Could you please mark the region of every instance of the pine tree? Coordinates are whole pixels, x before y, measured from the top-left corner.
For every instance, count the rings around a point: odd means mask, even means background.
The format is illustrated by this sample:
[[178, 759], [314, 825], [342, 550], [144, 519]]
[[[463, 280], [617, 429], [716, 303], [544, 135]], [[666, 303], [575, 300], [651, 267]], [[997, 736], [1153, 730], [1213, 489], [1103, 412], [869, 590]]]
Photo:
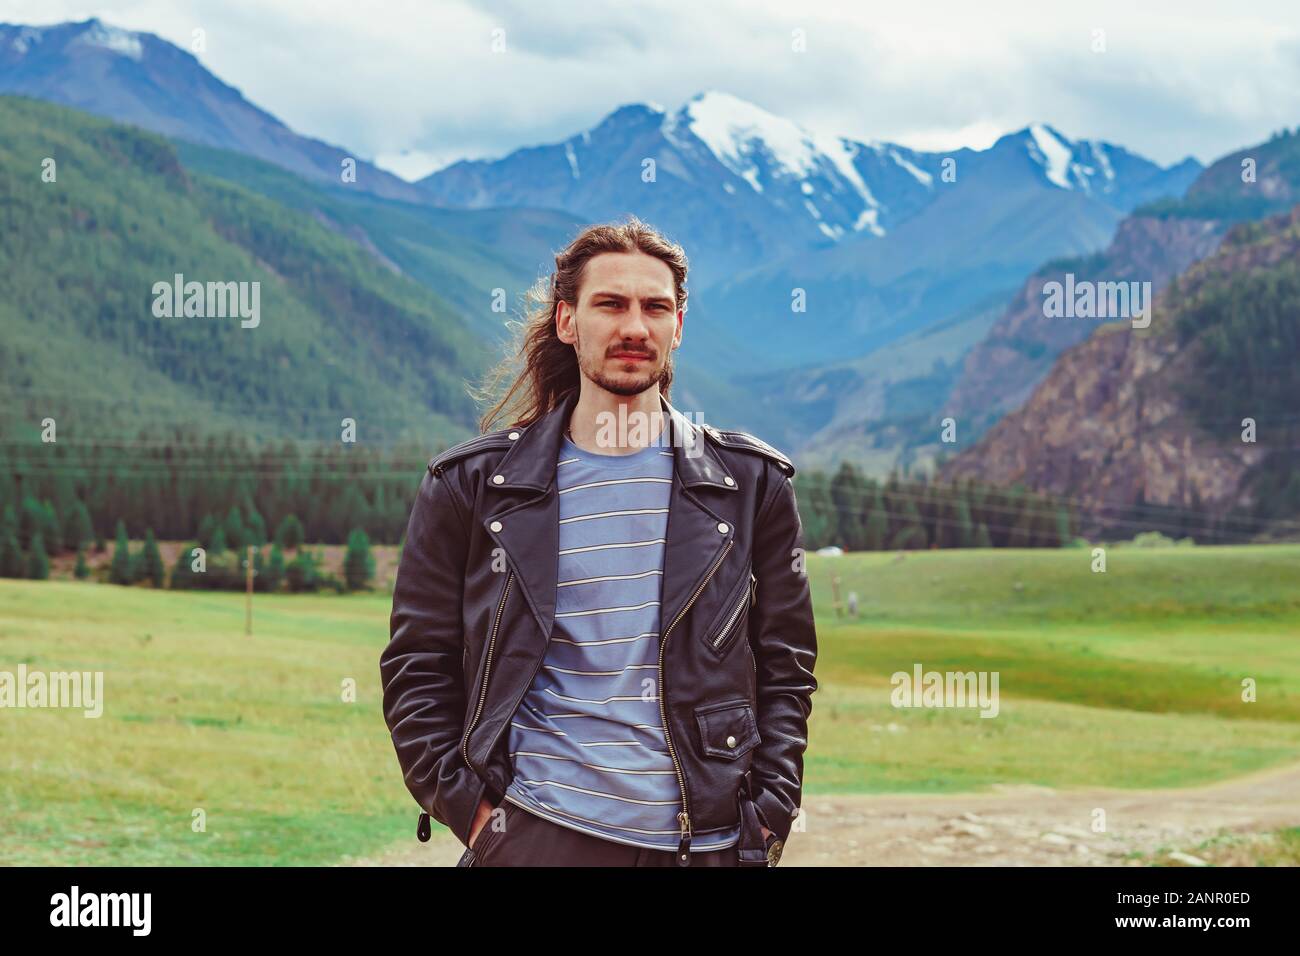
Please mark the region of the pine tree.
[[1023, 494], [1017, 494], [1011, 503], [1014, 509], [1006, 512], [1006, 516], [1016, 515], [1009, 533], [1006, 546], [1010, 548], [1027, 548], [1033, 546], [1033, 540], [1036, 509], [1036, 505], [1031, 497]]
[[226, 545], [236, 551], [242, 553], [246, 545], [252, 542], [247, 541], [247, 531], [241, 517], [240, 511], [237, 505], [232, 505], [223, 525]]
[[276, 542], [285, 550], [295, 550], [301, 547], [304, 540], [304, 530], [302, 524], [295, 514], [289, 514], [284, 517], [278, 526], [275, 537]]
[[82, 501], [76, 500], [67, 514], [64, 536], [64, 544], [68, 547], [80, 550], [94, 538], [94, 530], [87, 507]]
[[129, 542], [124, 522], [119, 519], [116, 526], [114, 552], [111, 560], [109, 578], [111, 583], [123, 585], [128, 585], [132, 583], [132, 575], [131, 556], [129, 550]]
[[74, 575], [77, 580], [84, 580], [88, 578], [90, 572], [86, 561], [86, 557], [84, 547], [78, 548]]
[[809, 473], [800, 473], [795, 476], [794, 481], [806, 548], [813, 550], [834, 542], [834, 514], [831, 506], [825, 474], [819, 470]]
[[162, 588], [165, 584], [165, 569], [152, 529], [148, 527], [143, 548], [142, 560], [141, 577], [151, 582], [153, 588]]
[[199, 546], [204, 548], [210, 551], [213, 537], [217, 522], [212, 514], [208, 513], [203, 516], [200, 522], [197, 532], [197, 539]]
[[880, 551], [886, 548], [889, 520], [880, 486], [874, 480], [871, 484], [873, 496], [865, 526], [864, 545], [867, 550]]
[[348, 589], [357, 590], [365, 587], [374, 574], [374, 561], [371, 554], [369, 540], [364, 530], [357, 528], [350, 533], [344, 561], [344, 576]]
[[956, 536], [956, 547], [963, 548], [975, 547], [975, 533], [973, 528], [970, 507], [962, 492], [954, 487], [953, 494], [958, 496], [956, 501], [955, 510]]
[[48, 580], [50, 567], [42, 536], [39, 532], [32, 539], [27, 562], [26, 577], [35, 580]]
[[843, 461], [831, 481], [830, 497], [835, 509], [838, 542], [845, 550], [863, 550], [866, 540], [865, 517], [863, 510], [866, 489], [858, 470], [849, 461]]
[[196, 589], [198, 575], [192, 568], [194, 557], [194, 550], [204, 547], [196, 541], [183, 547], [179, 553], [173, 567], [170, 578], [170, 588], [176, 590]]
[[917, 508], [914, 494], [905, 488], [900, 490], [901, 506], [897, 509], [900, 514], [900, 525], [891, 542], [891, 548], [896, 550], [923, 549], [928, 548], [928, 539]]
[[248, 509], [249, 517], [245, 525], [247, 534], [244, 542], [246, 546], [251, 544], [259, 548], [266, 543], [266, 529], [264, 520], [258, 511], [250, 505]]
[[43, 519], [40, 528], [44, 551], [48, 555], [56, 555], [63, 549], [63, 540], [62, 529], [56, 509], [51, 501], [45, 500], [42, 504]]
[[1071, 544], [1073, 537], [1071, 529], [1071, 524], [1070, 515], [1067, 509], [1063, 507], [1058, 507], [1056, 514], [1056, 547], [1065, 547]]
[[285, 576], [285, 563], [282, 550], [277, 542], [271, 545], [269, 559], [261, 580], [265, 590], [273, 593], [279, 590]]
[[16, 532], [12, 530], [7, 530], [0, 539], [0, 576], [11, 578], [21, 578], [25, 576], [26, 570], [26, 564], [21, 550]]
[[227, 550], [225, 531], [220, 525], [216, 525], [212, 533], [208, 550], [209, 556], [216, 557]]

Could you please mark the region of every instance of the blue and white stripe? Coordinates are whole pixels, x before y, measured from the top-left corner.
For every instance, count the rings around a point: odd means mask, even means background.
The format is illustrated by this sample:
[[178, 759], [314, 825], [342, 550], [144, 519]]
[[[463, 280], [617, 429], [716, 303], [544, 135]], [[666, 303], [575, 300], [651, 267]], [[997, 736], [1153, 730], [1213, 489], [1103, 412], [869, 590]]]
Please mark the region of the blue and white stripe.
[[[674, 462], [667, 423], [658, 441], [631, 455], [595, 455], [563, 439], [556, 474], [559, 497], [559, 576], [554, 630], [543, 661], [512, 720], [508, 740], [515, 775], [504, 798], [541, 817], [591, 835], [639, 847], [675, 851], [679, 841], [680, 789], [662, 726], [658, 663], [664, 552]], [[716, 850], [738, 842], [739, 825], [730, 830], [692, 835], [692, 851]]]

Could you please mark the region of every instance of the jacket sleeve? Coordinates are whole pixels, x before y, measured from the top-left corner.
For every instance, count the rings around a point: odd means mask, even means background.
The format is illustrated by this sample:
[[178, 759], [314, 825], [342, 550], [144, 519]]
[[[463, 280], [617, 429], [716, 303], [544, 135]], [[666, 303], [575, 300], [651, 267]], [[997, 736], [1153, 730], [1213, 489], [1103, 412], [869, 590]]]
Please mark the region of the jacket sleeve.
[[755, 658], [758, 723], [761, 742], [755, 749], [751, 769], [753, 799], [765, 826], [783, 840], [787, 839], [800, 804], [811, 695], [818, 688], [813, 673], [817, 647], [810, 587], [804, 565], [803, 534], [792, 480], [773, 465], [770, 480], [774, 487], [755, 524], [754, 563], [757, 585], [750, 639]]
[[390, 639], [380, 657], [384, 715], [407, 787], [421, 808], [447, 827], [466, 845], [485, 784], [465, 763], [459, 751], [466, 701], [462, 663], [462, 596], [469, 536], [464, 514], [452, 484], [455, 473], [437, 476], [427, 468], [409, 518], [395, 585], [390, 623]]

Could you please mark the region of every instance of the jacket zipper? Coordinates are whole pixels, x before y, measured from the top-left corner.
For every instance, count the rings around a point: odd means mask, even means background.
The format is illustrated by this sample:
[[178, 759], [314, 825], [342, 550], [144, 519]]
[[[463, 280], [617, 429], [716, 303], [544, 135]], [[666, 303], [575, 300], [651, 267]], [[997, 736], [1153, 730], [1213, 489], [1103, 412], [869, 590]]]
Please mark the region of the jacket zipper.
[[752, 588], [752, 580], [747, 586], [743, 595], [716, 638], [712, 641], [712, 646], [715, 651], [719, 649], [721, 644], [737, 621], [750, 599]]
[[659, 697], [661, 716], [665, 737], [681, 791], [682, 809], [678, 815], [681, 836], [678, 849], [678, 865], [690, 866], [689, 848], [691, 840], [691, 832], [687, 791], [684, 778], [676, 752], [671, 740], [669, 724], [666, 713], [663, 673], [663, 658], [667, 640], [672, 630], [690, 608], [722, 562], [734, 543], [734, 538], [728, 542], [704, 579], [696, 589], [687, 603], [677, 615], [664, 633], [661, 642], [659, 657], [660, 692]]
[[485, 699], [492, 661], [492, 655], [504, 608], [512, 582], [514, 573], [512, 568], [508, 574], [497, 611], [486, 654], [486, 660], [483, 678], [480, 687], [479, 697], [473, 717], [462, 741], [462, 754], [465, 764], [469, 767], [468, 744], [470, 736], [481, 714]]

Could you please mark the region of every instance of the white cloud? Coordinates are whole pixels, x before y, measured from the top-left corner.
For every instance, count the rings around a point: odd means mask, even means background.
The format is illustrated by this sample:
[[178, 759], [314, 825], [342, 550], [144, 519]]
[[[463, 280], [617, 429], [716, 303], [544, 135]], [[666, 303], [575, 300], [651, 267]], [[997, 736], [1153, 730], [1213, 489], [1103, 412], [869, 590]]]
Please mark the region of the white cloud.
[[[48, 23], [94, 15], [121, 27], [148, 30], [187, 47], [195, 26], [208, 31], [204, 65], [294, 128], [416, 174], [456, 158], [500, 155], [519, 145], [558, 140], [594, 123], [619, 104], [652, 100], [674, 109], [699, 89], [721, 88], [817, 131], [895, 141], [921, 148], [985, 147], [999, 134], [1041, 120], [1072, 137], [1109, 139], [1166, 163], [1193, 154], [1205, 161], [1300, 122], [1300, 16], [1290, 0], [1271, 0], [1225, 10], [1223, 3], [1104, 1], [1053, 9], [1039, 2], [886, 4], [733, 0], [703, 4], [682, 0], [596, 7], [584, 2], [539, 5], [521, 0], [350, 3], [345, 0], [127, 0], [115, 3], [15, 0], [0, 3], [0, 17], [10, 22]], [[493, 28], [505, 29], [506, 53], [490, 52]], [[806, 31], [808, 52], [791, 52], [792, 30]], [[1105, 30], [1106, 53], [1091, 51], [1095, 29]]]

